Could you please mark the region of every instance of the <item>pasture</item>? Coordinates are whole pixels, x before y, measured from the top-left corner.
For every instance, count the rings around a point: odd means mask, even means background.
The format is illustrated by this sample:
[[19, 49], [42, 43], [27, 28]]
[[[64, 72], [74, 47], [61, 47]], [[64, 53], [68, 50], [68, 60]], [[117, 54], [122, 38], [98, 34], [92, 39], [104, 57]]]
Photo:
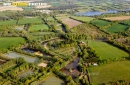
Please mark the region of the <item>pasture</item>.
[[0, 50], [4, 49], [8, 49], [8, 47], [17, 45], [21, 43], [24, 43], [25, 41], [25, 39], [20, 37], [8, 37], [4, 38], [0, 38]]
[[106, 26], [112, 23], [107, 21], [101, 20], [95, 20], [91, 22], [93, 23], [91, 24], [93, 24], [99, 27]]
[[130, 72], [129, 74], [130, 70], [130, 61], [116, 61], [118, 62], [114, 62], [107, 64], [95, 67], [90, 67], [88, 68], [90, 75], [91, 82], [95, 85], [100, 85], [98, 84], [104, 83], [115, 82], [119, 80], [126, 80], [126, 81], [130, 79]]
[[117, 21], [126, 20], [130, 19], [130, 16], [118, 16], [116, 17], [110, 17], [104, 18], [104, 19], [112, 21]]
[[99, 41], [89, 40], [88, 43], [89, 46], [93, 48], [100, 57], [101, 60], [113, 59], [117, 58], [118, 59], [125, 57], [128, 57], [130, 55], [128, 53], [124, 52], [124, 51], [117, 48], [111, 45], [104, 42]]
[[106, 28], [107, 31], [111, 33], [124, 32], [128, 29], [128, 26], [119, 24], [115, 24], [110, 27]]
[[88, 22], [94, 19], [95, 18], [90, 17], [86, 17], [78, 16], [71, 16], [71, 18], [81, 21], [86, 22]]
[[44, 22], [41, 18], [35, 17], [31, 17], [33, 18], [24, 18], [18, 21], [18, 24], [22, 25], [21, 24], [36, 23], [43, 23]]
[[33, 25], [32, 28], [29, 29], [29, 31], [35, 31], [44, 30], [48, 30], [50, 28], [45, 24], [42, 24], [38, 25]]

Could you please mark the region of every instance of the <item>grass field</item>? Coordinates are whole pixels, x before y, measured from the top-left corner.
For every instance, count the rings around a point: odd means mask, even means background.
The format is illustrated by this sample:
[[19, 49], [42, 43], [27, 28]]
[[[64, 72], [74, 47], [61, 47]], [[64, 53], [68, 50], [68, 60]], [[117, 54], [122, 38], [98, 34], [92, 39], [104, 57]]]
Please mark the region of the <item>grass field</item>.
[[107, 59], [113, 59], [118, 58], [119, 59], [123, 57], [128, 57], [129, 55], [125, 52], [124, 51], [117, 48], [104, 42], [96, 41], [90, 41], [92, 40], [88, 41], [89, 47], [90, 45], [93, 49], [94, 47], [94, 49], [97, 53], [100, 57], [101, 55], [100, 59], [102, 60]]
[[118, 61], [116, 62], [115, 62], [99, 66], [95, 67], [92, 67], [88, 68], [90, 75], [91, 83], [92, 81], [93, 85], [95, 85], [103, 83], [115, 82], [119, 80], [127, 80], [125, 81], [130, 80], [130, 72], [129, 74], [130, 70], [130, 61]]
[[126, 21], [121, 22], [124, 23], [130, 25], [130, 20], [126, 20]]
[[91, 22], [93, 23], [91, 24], [93, 24], [99, 27], [106, 26], [110, 24], [111, 22], [100, 20], [95, 20]]
[[41, 18], [37, 18], [36, 17], [32, 18], [24, 18], [19, 21], [18, 24], [22, 24], [35, 23], [43, 23], [44, 22]]
[[49, 28], [46, 24], [43, 24], [39, 25], [33, 25], [32, 28], [29, 29], [29, 31], [33, 31], [44, 30], [48, 30]]
[[16, 20], [9, 20], [7, 21], [0, 21], [0, 25], [16, 25]]
[[74, 19], [79, 20], [84, 22], [88, 22], [94, 19], [95, 18], [90, 17], [86, 17], [74, 16], [70, 16]]
[[47, 20], [52, 21], [54, 21], [54, 18], [52, 17], [48, 17]]
[[20, 37], [8, 37], [4, 38], [0, 38], [0, 50], [5, 49], [6, 49], [11, 46], [13, 45], [17, 45], [17, 44], [25, 42], [25, 39]]
[[106, 28], [107, 31], [113, 33], [119, 32], [123, 32], [127, 30], [128, 28], [128, 26], [119, 24], [115, 24], [110, 27]]

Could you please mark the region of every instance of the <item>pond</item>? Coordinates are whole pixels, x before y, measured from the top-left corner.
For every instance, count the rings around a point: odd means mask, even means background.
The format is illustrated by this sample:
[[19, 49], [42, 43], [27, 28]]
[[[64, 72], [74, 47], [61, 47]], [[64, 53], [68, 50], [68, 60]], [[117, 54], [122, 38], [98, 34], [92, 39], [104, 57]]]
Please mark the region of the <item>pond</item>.
[[4, 55], [7, 56], [10, 58], [16, 58], [23, 57], [25, 60], [26, 61], [30, 63], [37, 62], [38, 60], [38, 58], [36, 58], [25, 55], [13, 52], [10, 52]]
[[32, 53], [39, 56], [43, 56], [43, 53], [39, 52], [40, 51], [35, 51], [27, 48], [23, 48], [25, 49], [21, 49], [26, 52]]
[[75, 15], [80, 16], [92, 16], [104, 14], [111, 13], [117, 13], [119, 11], [115, 10], [110, 10], [103, 12], [94, 11], [86, 12], [78, 13]]
[[[77, 68], [79, 59], [79, 57], [76, 58], [65, 67], [60, 70], [62, 72], [66, 74], [66, 75], [70, 75], [74, 78], [80, 74], [80, 73]], [[69, 71], [70, 68], [72, 71]]]
[[18, 78], [21, 78], [29, 76], [31, 74], [32, 74], [34, 73], [30, 70], [28, 70], [18, 75]]
[[37, 85], [65, 85], [64, 81], [58, 78], [53, 75], [50, 76], [44, 81]]

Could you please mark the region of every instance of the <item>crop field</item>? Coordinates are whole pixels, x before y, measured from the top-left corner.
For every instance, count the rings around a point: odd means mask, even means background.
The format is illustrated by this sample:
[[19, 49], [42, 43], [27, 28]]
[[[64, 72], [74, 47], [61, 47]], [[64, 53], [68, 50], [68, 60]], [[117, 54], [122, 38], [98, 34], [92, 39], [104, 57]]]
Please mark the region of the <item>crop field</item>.
[[19, 20], [18, 24], [22, 24], [35, 23], [43, 23], [44, 22], [41, 18], [37, 18], [35, 17], [33, 18], [24, 18], [20, 20]]
[[102, 60], [106, 59], [104, 60], [110, 59], [115, 59], [115, 58], [119, 59], [124, 57], [128, 57], [129, 56], [128, 53], [124, 52], [124, 51], [117, 48], [104, 42], [98, 41], [88, 41], [88, 45], [92, 47], [93, 49], [94, 47], [94, 49], [100, 57], [101, 61]]
[[71, 18], [85, 22], [88, 22], [94, 19], [95, 18], [89, 17], [85, 17], [75, 16], [71, 16]]
[[10, 20], [8, 21], [0, 21], [0, 25], [16, 25], [16, 20]]
[[115, 62], [99, 66], [95, 67], [92, 67], [88, 68], [90, 75], [91, 82], [95, 85], [103, 83], [115, 82], [119, 80], [126, 80], [126, 81], [130, 79], [130, 72], [129, 74], [130, 70], [130, 62], [128, 61], [119, 61]]
[[120, 16], [116, 17], [108, 17], [103, 19], [114, 21], [115, 21], [119, 20], [117, 21], [126, 20], [130, 19], [130, 16]]
[[106, 28], [107, 31], [113, 33], [119, 32], [123, 32], [127, 30], [128, 28], [128, 26], [119, 24], [115, 24], [110, 27]]
[[33, 31], [44, 30], [48, 30], [49, 28], [46, 24], [43, 24], [39, 25], [33, 25], [32, 28], [29, 29], [29, 31]]
[[95, 20], [91, 22], [93, 23], [91, 24], [93, 24], [99, 27], [106, 26], [110, 24], [111, 22], [100, 20]]
[[61, 19], [62, 22], [66, 24], [71, 28], [72, 28], [81, 24], [83, 24], [81, 22], [68, 18], [64, 18], [66, 19]]
[[20, 37], [8, 37], [4, 38], [0, 38], [0, 50], [5, 49], [6, 49], [11, 46], [16, 45], [22, 43], [26, 42], [25, 41], [25, 39]]

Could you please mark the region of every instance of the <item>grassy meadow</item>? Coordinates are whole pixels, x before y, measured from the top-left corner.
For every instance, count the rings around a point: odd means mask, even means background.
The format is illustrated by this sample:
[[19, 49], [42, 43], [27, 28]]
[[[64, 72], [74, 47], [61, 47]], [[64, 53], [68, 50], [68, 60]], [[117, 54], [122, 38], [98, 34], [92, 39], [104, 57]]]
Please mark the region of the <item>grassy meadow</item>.
[[71, 16], [71, 18], [85, 22], [88, 22], [94, 19], [95, 18], [90, 17], [86, 17], [78, 16]]
[[44, 30], [48, 30], [50, 28], [45, 24], [42, 24], [38, 25], [33, 25], [32, 28], [29, 29], [29, 31], [33, 31]]
[[117, 82], [115, 81], [122, 80], [127, 80], [125, 81], [130, 80], [130, 72], [129, 74], [130, 70], [130, 61], [116, 61], [118, 62], [114, 62], [107, 64], [95, 67], [90, 67], [88, 68], [90, 75], [91, 83], [92, 81], [93, 85], [98, 85], [102, 83]]
[[126, 31], [128, 28], [128, 26], [119, 24], [115, 24], [110, 27], [106, 28], [107, 31], [111, 33], [122, 32]]
[[93, 24], [99, 27], [106, 26], [110, 24], [111, 22], [106, 21], [102, 20], [95, 20], [91, 22], [93, 23], [91, 24]]
[[20, 37], [8, 37], [4, 38], [0, 38], [0, 50], [5, 49], [6, 49], [11, 46], [16, 45], [22, 43], [26, 42], [25, 41], [25, 39]]
[[35, 23], [43, 23], [44, 21], [40, 18], [35, 17], [31, 18], [24, 18], [20, 20], [19, 20], [18, 24], [22, 24]]
[[99, 55], [101, 60], [108, 59], [112, 59], [119, 58], [119, 59], [123, 57], [128, 57], [129, 56], [128, 53], [124, 52], [124, 51], [117, 48], [104, 42], [98, 41], [88, 41], [88, 45], [93, 48], [94, 48], [94, 49], [98, 55]]
[[7, 21], [0, 21], [0, 25], [16, 25], [16, 22], [18, 21], [14, 20], [9, 20]]

